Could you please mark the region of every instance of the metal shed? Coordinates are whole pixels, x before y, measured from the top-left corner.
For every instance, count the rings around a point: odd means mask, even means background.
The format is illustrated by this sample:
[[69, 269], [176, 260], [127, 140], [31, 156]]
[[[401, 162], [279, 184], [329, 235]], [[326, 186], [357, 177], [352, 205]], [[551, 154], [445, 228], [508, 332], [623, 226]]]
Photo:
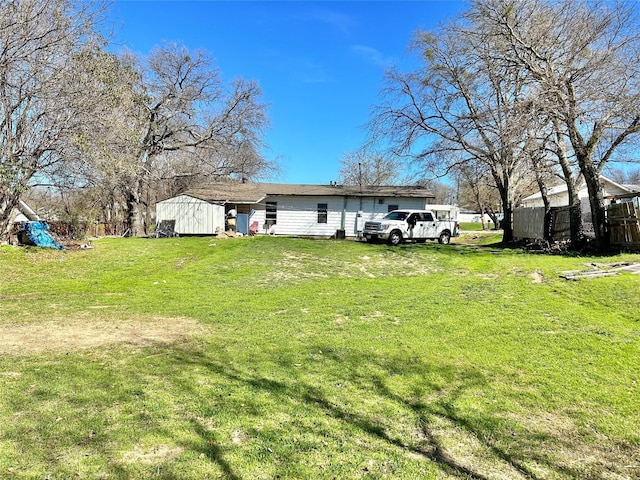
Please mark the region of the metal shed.
[[177, 196], [167, 199], [156, 204], [156, 225], [163, 221], [175, 222], [174, 231], [181, 235], [205, 235], [212, 234], [218, 231], [224, 231], [225, 225], [225, 208], [223, 205], [201, 199], [187, 194]]

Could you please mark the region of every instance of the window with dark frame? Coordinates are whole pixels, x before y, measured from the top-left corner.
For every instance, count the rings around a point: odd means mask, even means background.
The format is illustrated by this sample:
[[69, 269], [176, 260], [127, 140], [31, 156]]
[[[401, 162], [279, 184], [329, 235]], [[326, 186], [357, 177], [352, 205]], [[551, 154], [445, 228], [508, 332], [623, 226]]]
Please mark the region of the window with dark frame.
[[277, 222], [277, 202], [266, 202], [266, 216], [265, 220], [268, 227], [276, 224]]
[[324, 224], [328, 223], [328, 204], [326, 203], [318, 203], [317, 206], [317, 223], [322, 224], [320, 223]]
[[388, 207], [388, 212], [389, 212], [400, 209], [398, 208], [400, 207], [396, 204], [389, 204]]

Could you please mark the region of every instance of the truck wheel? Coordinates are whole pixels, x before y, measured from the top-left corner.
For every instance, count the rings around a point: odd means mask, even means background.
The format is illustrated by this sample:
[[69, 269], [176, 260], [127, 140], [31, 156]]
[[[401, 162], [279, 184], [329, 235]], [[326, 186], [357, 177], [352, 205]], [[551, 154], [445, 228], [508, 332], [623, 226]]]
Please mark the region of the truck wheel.
[[388, 239], [388, 243], [393, 246], [395, 246], [399, 245], [402, 241], [402, 235], [400, 231], [396, 230], [393, 230], [389, 235]]
[[450, 242], [451, 235], [450, 234], [448, 231], [443, 231], [445, 232], [442, 232], [438, 239], [438, 242], [441, 244], [449, 244]]

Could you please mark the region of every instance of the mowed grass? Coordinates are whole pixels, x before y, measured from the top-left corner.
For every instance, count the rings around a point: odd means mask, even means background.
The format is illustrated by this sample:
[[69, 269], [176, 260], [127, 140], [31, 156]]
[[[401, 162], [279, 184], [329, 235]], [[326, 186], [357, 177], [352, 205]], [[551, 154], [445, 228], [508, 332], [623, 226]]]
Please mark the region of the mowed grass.
[[248, 238], [104, 239], [93, 242], [93, 250], [61, 251], [0, 247], [0, 478], [227, 479], [289, 478], [496, 479], [640, 478], [640, 292], [640, 276], [630, 274], [576, 281], [560, 279], [562, 271], [591, 269], [593, 263], [640, 262], [640, 255], [625, 254], [607, 257], [548, 256], [501, 248], [496, 234], [468, 235], [445, 247], [436, 243], [393, 247], [352, 242], [263, 237]]
[[463, 231], [481, 231], [483, 230], [482, 225], [480, 222], [460, 222], [460, 229]]

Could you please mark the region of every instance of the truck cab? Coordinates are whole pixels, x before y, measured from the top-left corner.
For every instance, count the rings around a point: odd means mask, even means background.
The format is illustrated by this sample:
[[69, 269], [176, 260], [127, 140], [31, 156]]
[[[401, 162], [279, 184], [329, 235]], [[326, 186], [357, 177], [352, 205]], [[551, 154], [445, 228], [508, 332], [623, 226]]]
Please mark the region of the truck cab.
[[367, 221], [362, 235], [369, 242], [383, 240], [392, 245], [397, 245], [405, 241], [424, 242], [428, 239], [437, 239], [442, 244], [449, 244], [451, 237], [458, 236], [459, 228], [457, 221], [453, 220], [438, 220], [434, 212], [427, 210], [394, 210], [378, 221]]

